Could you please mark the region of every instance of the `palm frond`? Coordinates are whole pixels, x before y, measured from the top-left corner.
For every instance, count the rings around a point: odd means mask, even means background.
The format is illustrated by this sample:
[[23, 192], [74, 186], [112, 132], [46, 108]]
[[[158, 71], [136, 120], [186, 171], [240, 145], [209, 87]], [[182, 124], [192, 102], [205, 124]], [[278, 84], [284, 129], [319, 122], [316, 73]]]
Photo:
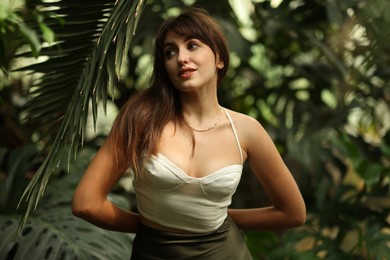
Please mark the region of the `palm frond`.
[[[68, 150], [68, 162], [76, 156], [79, 148], [83, 143], [89, 109], [89, 103], [92, 103], [92, 113], [95, 125], [97, 117], [97, 107], [102, 104], [105, 108], [108, 95], [108, 88], [114, 86], [118, 80], [122, 65], [125, 64], [127, 53], [137, 25], [144, 7], [145, 1], [141, 0], [118, 0], [114, 3], [110, 0], [103, 0], [83, 2], [71, 0], [63, 0], [55, 3], [43, 0], [43, 6], [49, 12], [55, 8], [57, 17], [46, 22], [56, 32], [58, 44], [42, 50], [42, 54], [50, 58], [46, 61], [32, 65], [19, 70], [30, 70], [34, 73], [44, 74], [34, 86], [33, 97], [27, 106], [30, 122], [46, 123], [41, 128], [41, 135], [45, 137], [48, 150], [46, 158], [27, 187], [19, 203], [26, 199], [27, 207], [19, 226], [19, 232], [23, 229], [28, 217], [36, 208], [44, 192], [50, 177], [57, 167], [65, 150]], [[65, 20], [64, 25], [59, 25], [58, 18]], [[59, 126], [57, 131], [53, 134], [52, 130], [55, 125]]]

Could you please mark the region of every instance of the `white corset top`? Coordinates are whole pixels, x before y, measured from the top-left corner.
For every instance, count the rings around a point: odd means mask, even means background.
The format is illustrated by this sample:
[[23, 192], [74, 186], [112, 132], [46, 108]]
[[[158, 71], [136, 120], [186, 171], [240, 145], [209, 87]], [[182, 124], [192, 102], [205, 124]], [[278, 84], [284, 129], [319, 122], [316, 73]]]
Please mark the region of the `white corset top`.
[[[136, 194], [138, 211], [145, 219], [166, 227], [193, 232], [207, 232], [217, 229], [224, 221], [227, 216], [227, 208], [231, 203], [231, 199], [239, 183], [243, 168], [242, 164], [235, 164], [224, 167], [212, 173], [200, 178], [191, 177], [167, 158], [160, 154], [155, 156], [151, 156], [145, 161], [144, 170], [141, 176], [136, 177], [133, 183]], [[227, 114], [232, 126], [242, 158], [241, 148], [230, 116]]]

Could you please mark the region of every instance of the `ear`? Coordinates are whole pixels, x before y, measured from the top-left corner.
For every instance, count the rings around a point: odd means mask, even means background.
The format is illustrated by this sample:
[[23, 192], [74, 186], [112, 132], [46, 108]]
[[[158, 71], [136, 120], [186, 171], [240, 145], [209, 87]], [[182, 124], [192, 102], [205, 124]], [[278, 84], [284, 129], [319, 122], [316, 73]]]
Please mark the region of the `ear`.
[[216, 65], [217, 69], [221, 69], [224, 68], [224, 63], [220, 58], [218, 53], [216, 56]]
[[224, 68], [224, 64], [223, 61], [218, 60], [216, 66], [219, 70], [220, 69]]

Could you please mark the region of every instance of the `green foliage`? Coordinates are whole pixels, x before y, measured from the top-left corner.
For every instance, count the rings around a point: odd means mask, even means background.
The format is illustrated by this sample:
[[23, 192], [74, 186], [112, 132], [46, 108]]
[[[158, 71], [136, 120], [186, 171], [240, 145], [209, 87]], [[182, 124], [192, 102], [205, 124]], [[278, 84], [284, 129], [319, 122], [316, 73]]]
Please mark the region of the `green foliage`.
[[[60, 161], [66, 147], [68, 149], [68, 160], [75, 159], [79, 146], [83, 144], [90, 101], [92, 105], [92, 115], [96, 124], [97, 110], [98, 104], [102, 103], [106, 107], [108, 89], [114, 86], [122, 66], [127, 57], [122, 51], [129, 49], [130, 43], [143, 8], [143, 1], [116, 1], [113, 7], [112, 1], [103, 0], [99, 2], [83, 3], [84, 7], [80, 9], [80, 4], [71, 1], [49, 2], [44, 2], [47, 6], [61, 8], [58, 12], [65, 16], [65, 23], [70, 26], [59, 28], [58, 33], [59, 40], [69, 43], [66, 48], [53, 51], [49, 48], [45, 54], [51, 57], [46, 61], [19, 69], [45, 73], [33, 93], [33, 100], [28, 104], [30, 120], [44, 121], [43, 134], [47, 139], [46, 144], [50, 144], [48, 155], [27, 187], [22, 197], [27, 199], [28, 207], [19, 227], [22, 228], [29, 214], [36, 209], [38, 203], [43, 194], [51, 174]], [[53, 117], [59, 119], [61, 127], [57, 128], [58, 121], [53, 121]], [[70, 74], [66, 73], [75, 66], [78, 68]], [[84, 44], [80, 45], [79, 37], [83, 37]], [[66, 95], [58, 95], [60, 91], [66, 91]], [[87, 22], [80, 20], [80, 15], [84, 15], [83, 17]], [[55, 46], [60, 48], [64, 45], [59, 43]], [[110, 13], [109, 19], [104, 18]]]
[[[389, 188], [390, 164], [388, 150], [390, 145], [389, 106], [389, 83], [388, 65], [383, 63], [389, 58], [388, 47], [382, 44], [389, 40], [389, 36], [379, 30], [390, 24], [382, 8], [386, 1], [314, 1], [302, 3], [295, 1], [284, 1], [274, 8], [268, 0], [255, 3], [252, 17], [254, 38], [251, 50], [253, 54], [247, 65], [243, 59], [227, 85], [234, 90], [225, 97], [228, 104], [238, 110], [244, 111], [258, 118], [274, 138], [303, 192], [308, 210], [308, 220], [304, 227], [282, 233], [275, 249], [265, 255], [271, 259], [310, 259], [311, 255], [328, 259], [381, 259], [389, 254], [388, 219], [390, 211]], [[261, 239], [265, 234], [253, 232], [248, 237], [248, 244], [257, 246], [250, 246], [255, 258], [264, 259], [264, 253], [255, 251], [268, 242]], [[375, 243], [369, 242], [372, 237], [376, 237]]]
[[8, 213], [15, 211], [15, 206], [18, 200], [16, 197], [21, 194], [28, 183], [27, 175], [28, 171], [32, 168], [34, 162], [32, 159], [37, 155], [37, 148], [33, 145], [26, 145], [26, 146], [9, 151], [6, 147], [0, 147], [0, 156], [1, 174], [3, 177], [0, 183], [0, 214]]
[[[271, 135], [297, 181], [304, 196], [308, 211], [307, 223], [304, 227], [281, 232], [246, 232], [248, 246], [256, 259], [382, 259], [390, 255], [389, 248], [390, 114], [389, 32], [388, 2], [384, 0], [308, 1], [285, 0], [275, 7], [276, 1], [241, 1], [243, 14], [234, 9], [235, 1], [221, 1], [217, 3], [208, 0], [142, 1], [142, 15], [135, 19], [132, 1], [118, 1], [127, 6], [114, 11], [113, 1], [105, 0], [79, 3], [64, 0], [57, 2], [29, 1], [29, 5], [41, 4], [36, 16], [45, 18], [41, 21], [55, 32], [55, 39], [49, 32], [45, 41], [58, 40], [39, 52], [50, 59], [23, 68], [40, 75], [28, 88], [30, 101], [24, 111], [37, 143], [52, 151], [44, 162], [42, 173], [56, 167], [58, 162], [64, 160], [60, 155], [69, 151], [68, 159], [74, 157], [83, 141], [88, 113], [96, 120], [98, 105], [105, 106], [107, 96], [111, 96], [119, 108], [136, 89], [145, 87], [149, 75], [153, 38], [157, 27], [163, 19], [190, 5], [196, 5], [207, 9], [220, 23], [227, 35], [231, 51], [231, 66], [219, 90], [220, 103], [225, 106], [257, 118]], [[7, 44], [7, 55], [12, 58], [32, 56], [31, 52], [17, 55], [4, 39], [14, 34], [9, 31], [1, 35], [0, 47]], [[39, 193], [34, 193], [29, 202], [36, 201], [49, 178], [49, 174], [30, 185], [44, 184]], [[251, 185], [252, 190], [244, 189], [239, 192], [259, 197], [259, 187]], [[39, 25], [30, 27], [37, 32], [42, 32]], [[244, 200], [240, 204], [250, 207], [254, 205]], [[56, 6], [56, 15], [49, 11], [52, 6]], [[105, 29], [107, 24], [113, 25], [113, 31]], [[12, 24], [8, 19], [0, 28]], [[130, 16], [130, 25], [122, 22]], [[51, 204], [44, 199], [42, 207]], [[135, 25], [140, 28], [132, 35]], [[0, 150], [0, 158], [7, 159]], [[2, 204], [13, 205], [3, 199]], [[92, 110], [87, 106], [92, 99]], [[23, 162], [28, 162], [28, 152]], [[7, 195], [7, 199], [19, 196]], [[112, 65], [116, 59], [118, 66]], [[41, 207], [37, 211], [41, 215]]]
[[[19, 237], [16, 232], [23, 212], [15, 210], [17, 197], [20, 197], [25, 185], [20, 185], [21, 179], [26, 184], [26, 174], [31, 170], [32, 156], [37, 156], [37, 150], [32, 146], [25, 146], [9, 153], [7, 161], [0, 164], [6, 167], [6, 179], [0, 182], [3, 192], [1, 198], [8, 198], [7, 203], [2, 203], [0, 209], [0, 235], [2, 239], [0, 243], [0, 259], [7, 259], [83, 259], [124, 259], [129, 257], [131, 253], [132, 235], [122, 233], [106, 231], [73, 216], [70, 209], [71, 198], [80, 176], [96, 151], [85, 149], [81, 152], [77, 163], [70, 166], [72, 173], [55, 179], [50, 184], [43, 199], [43, 205], [29, 219]], [[128, 209], [129, 205], [123, 204], [123, 197], [110, 196], [114, 202]], [[17, 187], [17, 189], [9, 189], [9, 187]], [[3, 156], [5, 150], [1, 150]], [[66, 162], [60, 165], [66, 166]], [[64, 170], [61, 166], [58, 170]]]
[[8, 69], [8, 63], [17, 49], [25, 44], [28, 44], [31, 50], [31, 54], [37, 58], [40, 54], [44, 42], [51, 44], [55, 41], [55, 35], [53, 31], [45, 22], [46, 18], [55, 15], [51, 12], [43, 13], [42, 14], [36, 4], [30, 4], [27, 9], [21, 1], [6, 1], [1, 3], [0, 4], [0, 64], [3, 70]]

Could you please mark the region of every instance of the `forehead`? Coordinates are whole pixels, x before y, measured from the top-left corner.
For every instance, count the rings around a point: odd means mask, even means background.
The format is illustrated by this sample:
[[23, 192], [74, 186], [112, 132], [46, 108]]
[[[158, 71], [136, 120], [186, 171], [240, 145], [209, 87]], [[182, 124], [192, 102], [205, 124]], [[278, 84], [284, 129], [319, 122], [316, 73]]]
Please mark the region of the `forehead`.
[[163, 45], [173, 44], [179, 42], [184, 42], [190, 39], [195, 38], [187, 35], [179, 34], [173, 31], [168, 31], [164, 39]]

